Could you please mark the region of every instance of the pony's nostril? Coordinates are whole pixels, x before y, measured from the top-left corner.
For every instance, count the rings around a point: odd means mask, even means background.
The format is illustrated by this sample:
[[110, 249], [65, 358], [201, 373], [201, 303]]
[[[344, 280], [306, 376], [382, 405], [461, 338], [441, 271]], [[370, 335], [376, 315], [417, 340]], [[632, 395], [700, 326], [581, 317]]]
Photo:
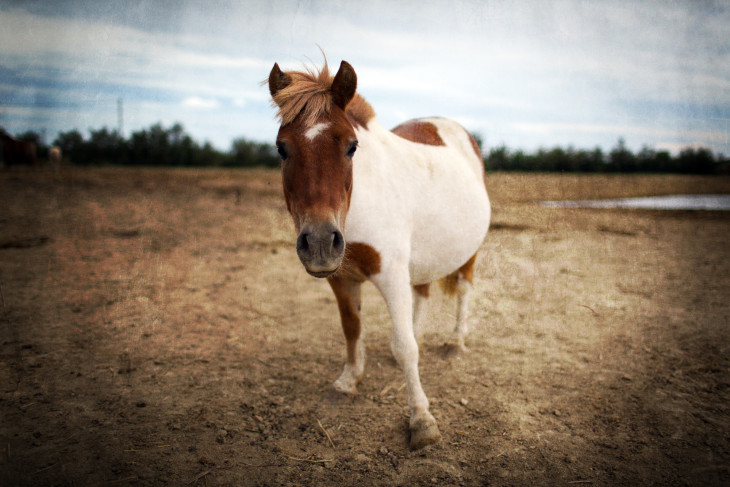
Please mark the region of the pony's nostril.
[[340, 231], [335, 231], [333, 234], [333, 240], [332, 245], [334, 250], [338, 252], [342, 252], [344, 248], [344, 239]]
[[298, 252], [305, 252], [308, 250], [309, 246], [309, 234], [307, 233], [302, 233], [298, 236], [296, 244], [296, 248]]

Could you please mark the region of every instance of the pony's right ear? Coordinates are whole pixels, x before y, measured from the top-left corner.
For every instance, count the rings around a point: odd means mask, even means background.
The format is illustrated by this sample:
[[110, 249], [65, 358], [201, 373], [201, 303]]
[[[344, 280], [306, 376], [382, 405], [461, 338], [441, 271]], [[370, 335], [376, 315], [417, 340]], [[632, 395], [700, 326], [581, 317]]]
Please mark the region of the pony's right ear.
[[276, 93], [288, 86], [292, 81], [290, 77], [283, 72], [282, 72], [277, 63], [275, 63], [270, 73], [269, 78], [269, 89], [272, 97], [275, 97]]
[[347, 62], [343, 60], [338, 71], [333, 80], [331, 87], [331, 91], [333, 96], [333, 100], [335, 104], [344, 110], [355, 94], [357, 85], [357, 77], [354, 68]]

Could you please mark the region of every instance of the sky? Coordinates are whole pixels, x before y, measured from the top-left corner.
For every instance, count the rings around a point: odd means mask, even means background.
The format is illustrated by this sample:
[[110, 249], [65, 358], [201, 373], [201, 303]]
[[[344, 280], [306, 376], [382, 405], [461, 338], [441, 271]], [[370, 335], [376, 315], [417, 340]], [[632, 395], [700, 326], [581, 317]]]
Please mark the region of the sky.
[[355, 1], [287, 0], [256, 1], [128, 0], [124, 2], [99, 0], [0, 0], [0, 125], [12, 133], [36, 130], [50, 144], [60, 131], [120, 128], [119, 106], [124, 137], [159, 122], [167, 128], [178, 121], [197, 142], [207, 141], [225, 151], [237, 137], [266, 142], [274, 140], [278, 126], [265, 81], [275, 61], [286, 71], [323, 63], [323, 51], [334, 70], [343, 59], [353, 65], [358, 76], [358, 92], [373, 105], [380, 123], [390, 128], [408, 119], [427, 116], [448, 116], [481, 136], [487, 149], [501, 145], [530, 152], [554, 146], [610, 150], [621, 137], [634, 152], [644, 147], [675, 152], [686, 146], [705, 147], [730, 156], [730, 1], [677, 0], [621, 1], [566, 0], [562, 1], [382, 0]]

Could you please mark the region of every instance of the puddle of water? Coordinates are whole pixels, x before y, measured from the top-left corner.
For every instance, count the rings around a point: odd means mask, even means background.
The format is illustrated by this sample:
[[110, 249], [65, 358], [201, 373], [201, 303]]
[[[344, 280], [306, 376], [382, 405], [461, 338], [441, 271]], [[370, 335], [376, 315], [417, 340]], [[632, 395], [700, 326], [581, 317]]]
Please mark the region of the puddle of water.
[[644, 197], [597, 200], [571, 201], [545, 201], [540, 203], [541, 206], [555, 208], [615, 208], [661, 210], [697, 210], [730, 211], [730, 195], [670, 195], [668, 196]]

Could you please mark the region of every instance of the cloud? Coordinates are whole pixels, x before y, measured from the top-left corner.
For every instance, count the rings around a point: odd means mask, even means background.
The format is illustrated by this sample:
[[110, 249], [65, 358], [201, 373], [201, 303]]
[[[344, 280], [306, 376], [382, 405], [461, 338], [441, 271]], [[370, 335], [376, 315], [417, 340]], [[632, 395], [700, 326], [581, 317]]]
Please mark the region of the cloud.
[[[175, 116], [197, 137], [214, 139], [220, 147], [237, 135], [270, 140], [276, 128], [265, 87], [258, 85], [276, 60], [286, 69], [297, 68], [310, 57], [316, 66], [322, 62], [317, 46], [323, 47], [333, 68], [344, 58], [352, 63], [358, 74], [360, 92], [369, 100], [385, 125], [394, 126], [405, 116], [447, 115], [482, 133], [487, 140], [505, 140], [517, 146], [568, 144], [611, 145], [620, 130], [630, 143], [707, 143], [729, 154], [730, 51], [727, 30], [727, 8], [720, 4], [671, 2], [588, 2], [570, 0], [542, 3], [524, 1], [496, 2], [446, 1], [414, 2], [341, 2], [335, 10], [319, 0], [198, 4], [183, 0], [170, 12], [170, 4], [133, 0], [124, 6], [84, 0], [31, 3], [21, 8], [0, 7], [0, 121], [22, 131], [67, 124], [85, 129], [87, 123], [115, 124], [117, 98], [123, 98], [130, 131]], [[36, 110], [36, 117], [15, 115], [10, 106]]]
[[219, 108], [220, 104], [217, 99], [211, 98], [202, 98], [198, 96], [191, 96], [184, 99], [182, 103], [184, 106], [192, 108], [200, 108], [204, 109]]
[[182, 104], [187, 107], [199, 109], [212, 109], [217, 108], [221, 105], [217, 99], [207, 98], [203, 98], [194, 96], [183, 99]]

